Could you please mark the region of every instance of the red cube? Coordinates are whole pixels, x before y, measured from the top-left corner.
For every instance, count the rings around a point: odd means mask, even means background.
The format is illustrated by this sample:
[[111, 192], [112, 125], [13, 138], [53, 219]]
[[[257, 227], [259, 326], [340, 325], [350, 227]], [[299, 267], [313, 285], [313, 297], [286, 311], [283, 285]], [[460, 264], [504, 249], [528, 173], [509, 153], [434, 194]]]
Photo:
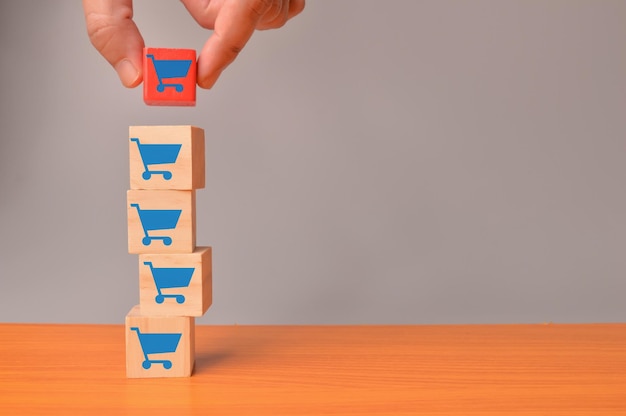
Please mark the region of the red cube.
[[196, 100], [196, 51], [191, 49], [143, 48], [143, 61], [144, 77], [143, 82], [145, 103], [149, 105], [174, 106], [195, 106]]

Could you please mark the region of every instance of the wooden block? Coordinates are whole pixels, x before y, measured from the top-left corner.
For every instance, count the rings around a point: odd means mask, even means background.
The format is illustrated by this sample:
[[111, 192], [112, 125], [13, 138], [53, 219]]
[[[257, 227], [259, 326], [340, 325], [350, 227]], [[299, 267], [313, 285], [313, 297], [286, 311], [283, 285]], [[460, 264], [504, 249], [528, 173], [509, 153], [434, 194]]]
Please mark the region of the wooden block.
[[129, 253], [134, 254], [152, 253], [156, 254], [171, 253], [192, 253], [195, 248], [195, 191], [167, 190], [128, 190], [127, 195], [128, 229], [128, 243]]
[[193, 126], [130, 126], [129, 131], [130, 189], [165, 189], [188, 190], [205, 188], [205, 153], [204, 130]]
[[175, 315], [200, 317], [207, 311], [212, 301], [212, 252], [211, 247], [198, 247], [192, 254], [139, 254], [140, 307], [143, 314], [152, 315]]
[[144, 77], [143, 81], [144, 93], [144, 102], [149, 105], [176, 106], [195, 106], [196, 100], [196, 53], [193, 49], [143, 48], [143, 67]]
[[188, 377], [192, 374], [195, 358], [195, 321], [193, 317], [171, 316], [154, 317], [143, 314], [138, 305], [131, 309], [125, 321], [126, 357], [126, 368], [127, 378], [181, 377]]

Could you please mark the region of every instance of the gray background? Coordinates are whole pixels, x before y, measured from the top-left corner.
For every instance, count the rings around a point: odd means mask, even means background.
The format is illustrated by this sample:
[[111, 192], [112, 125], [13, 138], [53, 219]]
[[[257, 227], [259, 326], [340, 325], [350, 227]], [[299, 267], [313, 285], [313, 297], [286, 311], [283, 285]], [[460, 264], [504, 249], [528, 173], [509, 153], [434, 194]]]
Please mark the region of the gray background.
[[[197, 193], [198, 244], [214, 246], [214, 305], [199, 323], [479, 323], [624, 321], [626, 285], [626, 1], [309, 1], [304, 13], [281, 30], [258, 33], [212, 91], [200, 90], [196, 108], [156, 108], [143, 105], [141, 88], [126, 90], [88, 41], [79, 1], [0, 1], [0, 321], [121, 323], [129, 308], [138, 302], [137, 256], [127, 254], [125, 193], [128, 188], [128, 125], [192, 124], [205, 128], [207, 139], [207, 188]], [[195, 25], [179, 1], [136, 1], [135, 18], [148, 46], [201, 48], [208, 33]]]

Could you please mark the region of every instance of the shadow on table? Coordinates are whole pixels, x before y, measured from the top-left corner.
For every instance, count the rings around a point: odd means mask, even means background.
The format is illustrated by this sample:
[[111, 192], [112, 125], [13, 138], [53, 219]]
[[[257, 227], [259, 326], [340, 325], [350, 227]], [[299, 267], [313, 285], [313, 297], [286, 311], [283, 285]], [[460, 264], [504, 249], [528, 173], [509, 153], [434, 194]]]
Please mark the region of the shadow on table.
[[287, 342], [280, 335], [272, 326], [256, 327], [249, 327], [236, 325], [215, 327], [198, 325], [196, 329], [195, 358], [195, 368], [194, 373], [202, 373], [206, 371], [214, 371], [219, 368], [237, 366], [255, 363], [270, 351], [274, 353], [285, 348]]

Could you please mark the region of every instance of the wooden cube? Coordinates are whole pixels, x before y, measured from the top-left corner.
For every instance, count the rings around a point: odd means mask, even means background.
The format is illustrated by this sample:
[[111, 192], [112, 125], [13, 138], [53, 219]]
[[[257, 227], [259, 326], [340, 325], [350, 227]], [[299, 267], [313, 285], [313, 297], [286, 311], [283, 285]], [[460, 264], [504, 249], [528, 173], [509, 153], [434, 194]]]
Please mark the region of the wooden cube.
[[193, 126], [130, 126], [129, 131], [130, 189], [163, 189], [190, 190], [204, 188], [205, 184], [205, 153], [204, 130]]
[[128, 229], [128, 243], [129, 253], [134, 254], [152, 253], [156, 254], [171, 253], [192, 253], [195, 248], [195, 191], [165, 190], [128, 190], [127, 195]]
[[212, 252], [211, 247], [198, 247], [192, 254], [139, 254], [140, 307], [143, 314], [152, 315], [175, 315], [200, 317], [207, 311], [212, 301]]
[[171, 316], [164, 316], [156, 317], [143, 314], [138, 305], [133, 307], [126, 317], [125, 324], [126, 354], [126, 373], [128, 378], [182, 377], [191, 376], [195, 359], [195, 321], [193, 317]]
[[143, 48], [143, 88], [144, 102], [149, 105], [174, 106], [195, 106], [196, 100], [196, 53], [194, 49]]

